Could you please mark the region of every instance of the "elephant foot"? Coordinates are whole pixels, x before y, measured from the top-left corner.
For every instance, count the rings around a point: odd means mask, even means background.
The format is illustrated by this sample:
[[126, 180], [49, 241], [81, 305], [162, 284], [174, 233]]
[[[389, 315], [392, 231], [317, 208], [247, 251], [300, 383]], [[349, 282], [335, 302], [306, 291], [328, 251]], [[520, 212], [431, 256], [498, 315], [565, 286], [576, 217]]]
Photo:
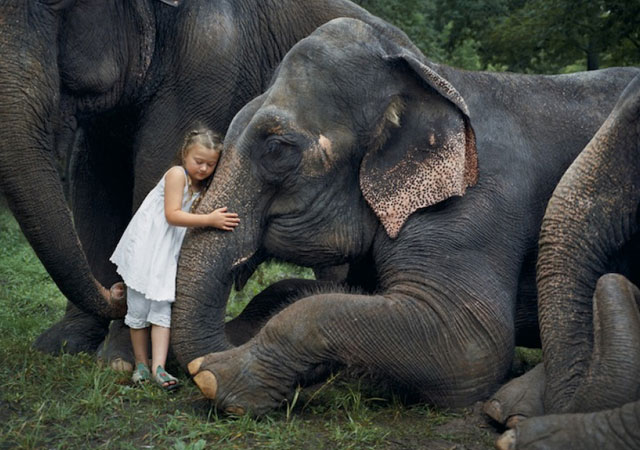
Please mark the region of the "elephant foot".
[[514, 429], [508, 430], [497, 439], [495, 445], [498, 450], [513, 450], [574, 449], [578, 450], [623, 449], [637, 448], [637, 444], [629, 431], [624, 426], [616, 427], [623, 424], [616, 422], [610, 411], [605, 411], [595, 414], [568, 414], [543, 416], [531, 418], [520, 423]]
[[240, 347], [218, 353], [214, 353], [195, 359], [188, 364], [188, 369], [194, 381], [205, 397], [214, 401], [217, 407], [227, 413], [237, 415], [248, 414], [259, 416], [279, 406], [293, 391], [294, 387], [291, 382], [286, 382], [280, 371], [276, 374], [268, 369], [253, 355], [254, 344], [250, 342]]
[[135, 360], [132, 347], [129, 328], [125, 325], [123, 320], [116, 320], [111, 323], [108, 335], [99, 348], [97, 352], [98, 362], [104, 364], [108, 364], [113, 370], [125, 372], [132, 372]]
[[64, 317], [39, 336], [33, 344], [34, 348], [44, 353], [55, 355], [63, 353], [69, 353], [73, 354], [83, 352], [93, 354], [104, 339], [108, 330], [109, 321], [89, 314], [80, 310], [70, 303]]
[[526, 373], [522, 376], [514, 379], [505, 385], [486, 402], [484, 406], [484, 412], [496, 421], [510, 428], [515, 427], [518, 423], [527, 418], [542, 415], [544, 412], [543, 401], [544, 387], [545, 388], [544, 368], [543, 364], [538, 364], [535, 368]]

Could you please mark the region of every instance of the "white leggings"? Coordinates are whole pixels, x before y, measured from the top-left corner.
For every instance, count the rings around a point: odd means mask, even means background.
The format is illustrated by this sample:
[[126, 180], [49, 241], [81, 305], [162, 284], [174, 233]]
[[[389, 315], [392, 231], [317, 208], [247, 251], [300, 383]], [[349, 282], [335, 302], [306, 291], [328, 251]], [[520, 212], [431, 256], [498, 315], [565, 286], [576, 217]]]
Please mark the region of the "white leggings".
[[125, 319], [125, 324], [131, 328], [136, 329], [148, 328], [151, 324], [169, 328], [171, 323], [171, 301], [159, 301], [147, 299], [144, 294], [128, 287], [127, 288], [127, 313]]

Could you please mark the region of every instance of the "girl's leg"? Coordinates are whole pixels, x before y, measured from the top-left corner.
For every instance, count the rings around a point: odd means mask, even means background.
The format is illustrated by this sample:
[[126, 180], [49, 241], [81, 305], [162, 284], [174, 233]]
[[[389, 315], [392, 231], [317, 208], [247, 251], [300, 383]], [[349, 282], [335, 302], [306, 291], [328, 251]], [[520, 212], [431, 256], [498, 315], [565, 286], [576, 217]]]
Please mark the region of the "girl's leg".
[[170, 329], [165, 327], [153, 324], [151, 328], [152, 356], [152, 371], [155, 376], [157, 366], [165, 367], [168, 352], [170, 335]]
[[128, 287], [127, 288], [127, 314], [125, 317], [125, 324], [130, 327], [130, 332], [131, 342], [134, 354], [136, 368], [134, 370], [132, 377], [133, 383], [139, 383], [150, 378], [148, 367], [149, 359], [149, 325], [148, 319], [150, 303], [143, 294]]
[[149, 361], [148, 359], [149, 351], [148, 347], [149, 335], [149, 327], [138, 329], [131, 328], [130, 331], [131, 340], [136, 364], [143, 363], [146, 367]]
[[165, 388], [170, 389], [177, 387], [177, 380], [164, 370], [169, 347], [170, 337], [171, 302], [151, 301], [151, 305], [148, 320], [152, 325], [151, 329], [152, 355], [152, 373], [157, 382]]
[[148, 319], [150, 308], [150, 302], [142, 293], [127, 287], [127, 314], [125, 317], [125, 324], [130, 327], [130, 334], [136, 365], [142, 362], [146, 367], [148, 364], [148, 351], [149, 329], [150, 324]]

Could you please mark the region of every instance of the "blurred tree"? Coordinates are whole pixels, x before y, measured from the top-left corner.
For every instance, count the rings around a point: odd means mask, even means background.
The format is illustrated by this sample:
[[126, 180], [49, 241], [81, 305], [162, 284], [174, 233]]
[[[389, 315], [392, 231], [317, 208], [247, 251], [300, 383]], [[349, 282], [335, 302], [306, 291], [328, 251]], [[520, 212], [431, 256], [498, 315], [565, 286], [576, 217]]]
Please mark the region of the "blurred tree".
[[582, 69], [594, 70], [604, 66], [640, 64], [640, 2], [627, 0], [528, 0], [518, 7], [512, 9], [510, 14], [493, 20], [491, 30], [482, 35], [481, 55], [484, 61], [507, 65], [509, 70], [535, 72], [558, 72], [573, 64], [580, 64]]
[[352, 0], [374, 14], [393, 24], [405, 32], [430, 60], [445, 62], [445, 55], [442, 46], [441, 31], [434, 26], [434, 18], [436, 17], [435, 0]]
[[557, 73], [621, 65], [640, 65], [640, 0], [355, 0], [358, 4], [402, 29], [430, 59], [473, 70], [489, 69], [536, 73]]

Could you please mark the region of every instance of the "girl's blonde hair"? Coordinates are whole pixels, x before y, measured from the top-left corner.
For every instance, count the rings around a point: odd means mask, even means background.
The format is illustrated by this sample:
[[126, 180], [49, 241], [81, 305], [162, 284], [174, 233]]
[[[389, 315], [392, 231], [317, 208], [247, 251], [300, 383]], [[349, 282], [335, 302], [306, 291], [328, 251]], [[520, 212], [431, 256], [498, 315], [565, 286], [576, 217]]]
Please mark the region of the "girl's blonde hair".
[[199, 127], [188, 132], [185, 137], [183, 144], [178, 155], [180, 164], [183, 164], [189, 147], [195, 144], [199, 144], [206, 148], [221, 152], [223, 147], [223, 138], [221, 135], [203, 127]]
[[[188, 132], [185, 137], [183, 144], [177, 156], [177, 163], [184, 166], [184, 161], [188, 150], [192, 145], [197, 144], [201, 145], [206, 148], [216, 151], [221, 152], [223, 148], [223, 136], [204, 127], [199, 127]], [[190, 209], [191, 212], [195, 211], [206, 191], [209, 187], [213, 178], [213, 174], [203, 181], [202, 188], [199, 195], [193, 202]]]

